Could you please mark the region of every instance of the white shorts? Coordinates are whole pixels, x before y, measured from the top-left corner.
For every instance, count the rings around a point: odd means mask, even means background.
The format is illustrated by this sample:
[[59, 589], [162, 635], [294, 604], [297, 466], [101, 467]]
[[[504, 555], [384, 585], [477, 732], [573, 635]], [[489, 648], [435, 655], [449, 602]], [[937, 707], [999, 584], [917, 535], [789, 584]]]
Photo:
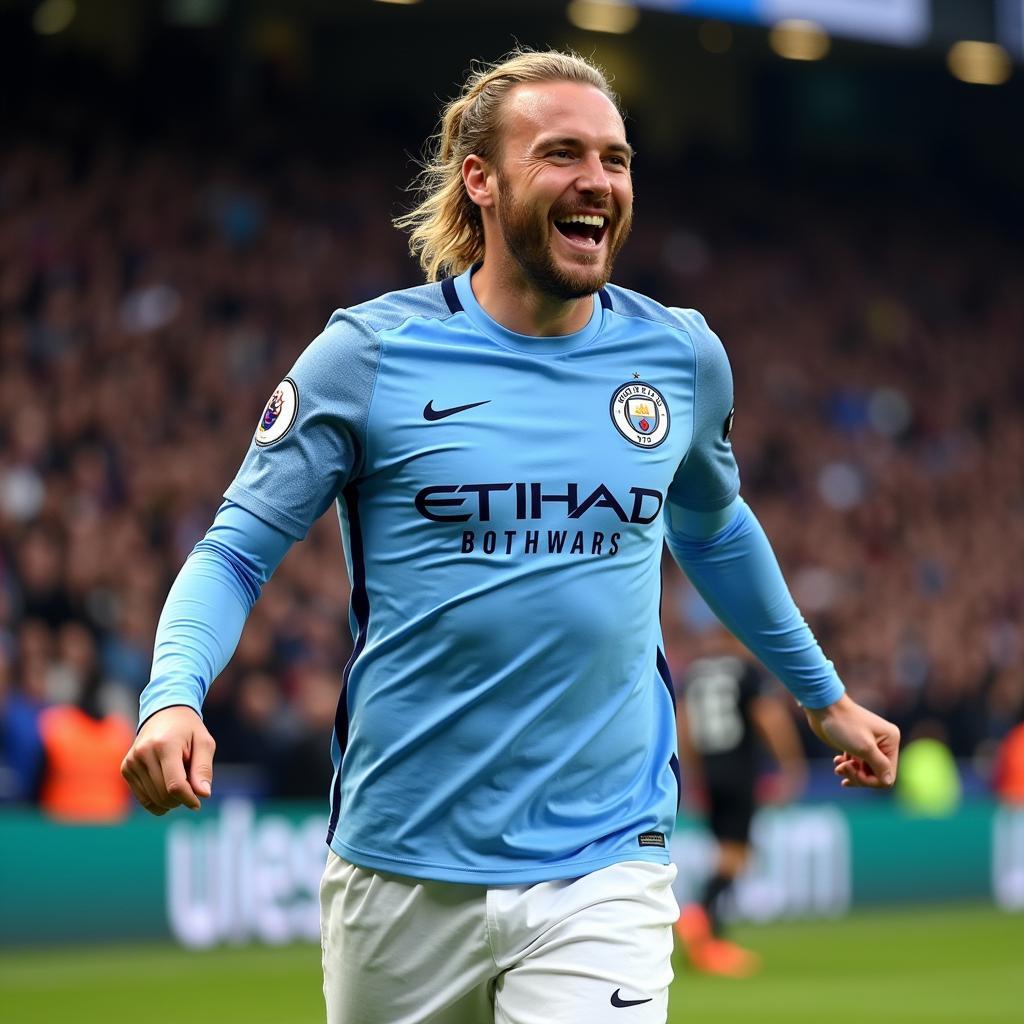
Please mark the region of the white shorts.
[[671, 970], [672, 928], [679, 910], [671, 889], [676, 867], [637, 861], [615, 864], [579, 878], [489, 889], [478, 885], [425, 881], [358, 868], [330, 851], [321, 888], [321, 921], [324, 979], [328, 1024], [635, 1024], [665, 1024]]

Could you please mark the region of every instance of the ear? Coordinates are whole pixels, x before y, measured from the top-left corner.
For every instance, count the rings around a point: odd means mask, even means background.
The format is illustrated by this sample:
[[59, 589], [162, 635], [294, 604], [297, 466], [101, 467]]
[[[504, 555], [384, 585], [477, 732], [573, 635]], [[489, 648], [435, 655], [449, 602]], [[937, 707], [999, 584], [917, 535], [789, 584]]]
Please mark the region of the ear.
[[487, 163], [480, 157], [471, 153], [463, 162], [461, 170], [465, 187], [471, 201], [479, 207], [484, 208], [494, 207], [494, 193], [496, 185], [496, 180]]

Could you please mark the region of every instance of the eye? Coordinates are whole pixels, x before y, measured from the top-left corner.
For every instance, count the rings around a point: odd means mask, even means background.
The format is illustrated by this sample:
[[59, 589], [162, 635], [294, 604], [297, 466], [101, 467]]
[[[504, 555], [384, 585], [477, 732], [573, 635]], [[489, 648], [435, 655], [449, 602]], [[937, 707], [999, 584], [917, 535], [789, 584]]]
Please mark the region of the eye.
[[558, 159], [570, 159], [574, 156], [572, 152], [564, 149], [552, 151], [549, 155]]

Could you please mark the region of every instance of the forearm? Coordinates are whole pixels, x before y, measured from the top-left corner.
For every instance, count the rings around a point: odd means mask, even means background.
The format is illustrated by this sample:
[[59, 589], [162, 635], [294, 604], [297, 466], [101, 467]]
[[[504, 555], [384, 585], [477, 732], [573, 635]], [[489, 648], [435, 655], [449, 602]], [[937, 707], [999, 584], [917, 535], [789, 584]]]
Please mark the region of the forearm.
[[252, 604], [227, 567], [221, 555], [197, 548], [185, 563], [168, 596], [157, 629], [151, 678], [140, 699], [140, 724], [157, 711], [172, 705], [186, 705], [201, 713], [202, 704], [212, 682], [227, 664], [237, 645]]
[[724, 625], [760, 659], [766, 667], [784, 683], [802, 705], [815, 709], [834, 703], [845, 692], [832, 663], [828, 661], [792, 599], [764, 531], [747, 505], [738, 498], [729, 522], [709, 537], [696, 537], [679, 529], [687, 523], [685, 511], [669, 507], [666, 519], [666, 538], [670, 551], [705, 601]]
[[173, 705], [186, 705], [201, 714], [202, 703], [213, 681], [226, 665], [237, 647], [246, 619], [264, 584], [292, 542], [289, 537], [230, 502], [222, 507], [213, 525], [187, 559], [168, 596], [158, 624], [151, 678], [140, 699], [140, 724], [157, 711]]

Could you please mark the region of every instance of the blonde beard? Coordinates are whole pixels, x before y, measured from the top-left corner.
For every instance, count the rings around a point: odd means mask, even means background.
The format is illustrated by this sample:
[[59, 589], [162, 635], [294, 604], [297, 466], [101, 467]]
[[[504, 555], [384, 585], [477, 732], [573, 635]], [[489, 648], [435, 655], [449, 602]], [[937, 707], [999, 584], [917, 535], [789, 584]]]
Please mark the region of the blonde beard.
[[499, 194], [496, 211], [498, 223], [507, 249], [526, 277], [538, 290], [564, 301], [581, 298], [596, 293], [610, 281], [615, 260], [630, 231], [632, 219], [631, 212], [619, 224], [613, 238], [609, 239], [603, 265], [590, 274], [573, 274], [559, 268], [552, 256], [550, 242], [547, 238], [537, 245], [538, 238], [542, 233], [547, 221], [536, 223], [527, 206], [516, 199], [503, 176], [498, 173]]

